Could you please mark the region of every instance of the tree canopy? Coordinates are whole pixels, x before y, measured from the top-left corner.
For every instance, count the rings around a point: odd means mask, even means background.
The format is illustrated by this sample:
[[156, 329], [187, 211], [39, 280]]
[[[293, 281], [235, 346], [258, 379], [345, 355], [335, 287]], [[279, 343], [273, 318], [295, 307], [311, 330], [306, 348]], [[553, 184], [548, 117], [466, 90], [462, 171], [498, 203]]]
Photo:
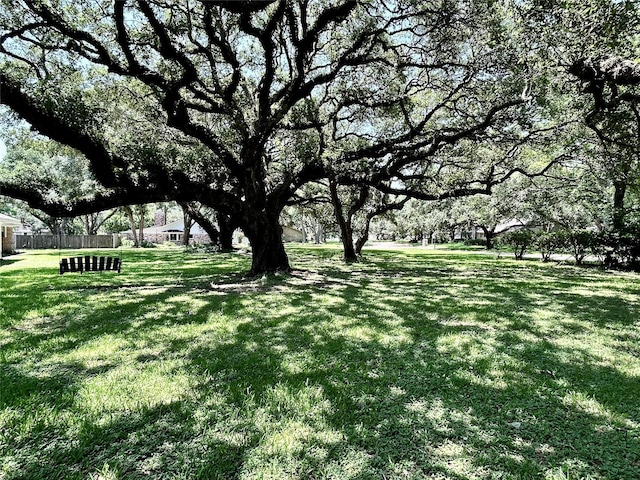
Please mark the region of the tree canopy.
[[[125, 205], [162, 201], [195, 202], [234, 218], [252, 244], [252, 274], [290, 269], [277, 220], [300, 186], [328, 177], [343, 185], [366, 185], [386, 194], [430, 200], [485, 193], [517, 171], [524, 172], [528, 168], [522, 154], [525, 143], [551, 135], [556, 123], [546, 115], [544, 99], [550, 65], [539, 43], [531, 42], [531, 25], [523, 25], [518, 9], [529, 3], [398, 0], [390, 3], [370, 0], [176, 1], [77, 1], [3, 0], [0, 9], [0, 100], [41, 134], [79, 151], [88, 159], [91, 174], [102, 187], [89, 195], [51, 199], [42, 190], [5, 179], [0, 180], [1, 193], [24, 200], [54, 216], [77, 215]], [[500, 155], [468, 155], [479, 145], [495, 145]]]

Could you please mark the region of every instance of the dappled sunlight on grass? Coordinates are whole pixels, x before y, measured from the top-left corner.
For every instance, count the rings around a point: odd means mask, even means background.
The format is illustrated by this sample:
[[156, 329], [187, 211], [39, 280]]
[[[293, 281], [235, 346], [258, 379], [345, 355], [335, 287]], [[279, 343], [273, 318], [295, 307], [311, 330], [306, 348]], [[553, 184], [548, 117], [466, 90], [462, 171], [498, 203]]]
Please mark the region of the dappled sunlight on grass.
[[292, 478], [432, 478], [436, 479], [551, 478], [633, 479], [640, 477], [640, 363], [638, 330], [640, 281], [639, 276], [477, 255], [415, 249], [371, 252], [363, 263], [346, 266], [340, 260], [340, 251], [332, 247], [289, 247], [295, 270], [290, 274], [247, 279], [238, 273], [249, 269], [250, 259], [242, 254], [186, 254], [179, 250], [123, 251], [124, 267], [122, 274], [57, 274], [57, 252], [31, 252], [0, 268], [0, 335], [2, 379], [0, 403], [0, 475], [7, 479], [83, 478]]
[[180, 362], [174, 360], [161, 362], [148, 362], [144, 364], [137, 362], [130, 362], [111, 368], [102, 375], [88, 377], [79, 385], [79, 389], [74, 398], [74, 407], [78, 412], [82, 412], [91, 417], [101, 417], [97, 422], [103, 424], [100, 420], [104, 414], [108, 415], [114, 412], [123, 411], [134, 411], [146, 408], [151, 408], [164, 404], [170, 404], [185, 397], [190, 390], [189, 377], [182, 373]]

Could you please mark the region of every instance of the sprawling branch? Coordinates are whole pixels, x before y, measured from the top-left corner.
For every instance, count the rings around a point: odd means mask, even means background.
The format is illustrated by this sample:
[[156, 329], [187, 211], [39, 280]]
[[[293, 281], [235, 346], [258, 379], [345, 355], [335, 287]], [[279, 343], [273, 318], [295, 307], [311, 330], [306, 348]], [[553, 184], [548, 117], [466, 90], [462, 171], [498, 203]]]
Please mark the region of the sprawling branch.
[[618, 85], [636, 85], [640, 84], [640, 63], [615, 56], [610, 56], [606, 57], [600, 57], [579, 59], [570, 66], [569, 72], [585, 82], [600, 82], [604, 81], [611, 82]]
[[101, 143], [83, 129], [82, 126], [62, 118], [55, 112], [44, 107], [42, 103], [26, 94], [15, 80], [0, 72], [0, 103], [8, 106], [42, 134], [54, 140], [77, 149], [89, 158], [93, 172], [98, 180], [107, 188], [126, 187], [130, 182], [129, 177], [117, 174], [118, 169], [126, 170], [126, 163], [123, 159], [111, 155]]
[[119, 192], [112, 192], [76, 199], [69, 201], [52, 200], [44, 193], [28, 188], [0, 181], [0, 194], [27, 202], [30, 207], [38, 209], [54, 217], [69, 217], [89, 214], [132, 204], [140, 204], [167, 201], [167, 197], [162, 192], [138, 190], [134, 192], [128, 192], [126, 196]]

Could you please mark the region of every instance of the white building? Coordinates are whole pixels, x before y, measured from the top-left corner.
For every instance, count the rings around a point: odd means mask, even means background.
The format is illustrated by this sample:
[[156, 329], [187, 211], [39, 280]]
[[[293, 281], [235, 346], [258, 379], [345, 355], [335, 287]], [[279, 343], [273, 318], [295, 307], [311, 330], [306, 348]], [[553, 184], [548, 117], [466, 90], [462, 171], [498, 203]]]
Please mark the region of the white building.
[[[168, 224], [149, 227], [143, 229], [143, 234], [144, 240], [154, 243], [160, 244], [166, 242], [171, 242], [179, 244], [183, 243], [184, 231], [184, 220], [177, 220]], [[189, 234], [191, 243], [210, 243], [210, 239], [207, 233], [199, 224], [194, 223], [191, 228]], [[120, 233], [126, 236], [130, 239], [134, 239], [131, 230]]]

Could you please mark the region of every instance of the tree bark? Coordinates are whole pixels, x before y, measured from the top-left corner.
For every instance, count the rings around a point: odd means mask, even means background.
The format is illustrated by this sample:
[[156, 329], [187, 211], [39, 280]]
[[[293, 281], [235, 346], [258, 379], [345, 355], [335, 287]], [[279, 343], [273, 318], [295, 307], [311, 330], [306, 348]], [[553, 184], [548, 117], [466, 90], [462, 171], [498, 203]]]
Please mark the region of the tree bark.
[[318, 244], [322, 243], [323, 239], [323, 233], [324, 235], [322, 224], [316, 218], [316, 223], [314, 233], [314, 244]]
[[140, 245], [137, 234], [136, 223], [134, 219], [133, 212], [131, 208], [129, 207], [124, 207], [124, 210], [127, 216], [132, 234], [133, 238], [134, 248], [136, 248], [140, 247]]
[[301, 222], [300, 221], [302, 236], [302, 242], [303, 244], [307, 243], [307, 231], [305, 219], [304, 215], [302, 215]]
[[207, 215], [195, 202], [179, 202], [185, 216], [185, 226], [187, 214], [193, 221], [197, 222], [208, 235], [212, 244], [215, 245], [220, 245], [220, 232], [211, 217], [211, 215]]
[[146, 205], [139, 205], [138, 208], [139, 214], [140, 216], [138, 220], [139, 220], [139, 237], [140, 245], [141, 247], [144, 241], [144, 231], [145, 219]]
[[622, 231], [625, 225], [625, 210], [624, 203], [627, 187], [627, 183], [624, 181], [614, 181], [613, 210], [612, 226], [615, 231]]
[[81, 220], [83, 224], [84, 228], [85, 231], [87, 235], [95, 235], [95, 228], [93, 220], [93, 215], [95, 214], [89, 214], [81, 216]]
[[368, 239], [368, 226], [367, 228], [367, 233], [358, 238], [355, 244], [355, 252], [357, 256], [361, 256], [362, 250]]
[[183, 218], [184, 226], [182, 242], [183, 247], [189, 246], [190, 242], [190, 235], [191, 229], [194, 223], [194, 221], [188, 211], [183, 209]]
[[249, 240], [252, 250], [252, 263], [249, 276], [256, 276], [268, 273], [281, 272], [289, 272], [291, 269], [282, 238], [282, 229], [279, 223], [279, 213], [254, 212], [245, 213], [241, 226], [242, 230]]
[[343, 258], [345, 262], [349, 263], [358, 261], [359, 259], [354, 246], [353, 238], [352, 215], [348, 213], [345, 219], [343, 206], [338, 193], [338, 185], [334, 178], [329, 181], [331, 199], [334, 209], [334, 214], [340, 230], [340, 235], [343, 246]]
[[490, 250], [494, 248], [494, 246], [495, 232], [484, 226], [480, 226], [485, 236], [485, 249]]
[[376, 213], [371, 213], [366, 216], [365, 222], [364, 229], [360, 236], [357, 240], [355, 244], [355, 252], [358, 257], [361, 257], [362, 249], [368, 240], [370, 228], [370, 224], [372, 220]]
[[231, 216], [218, 211], [216, 214], [218, 220], [219, 234], [219, 244], [222, 251], [233, 251], [233, 233], [238, 226]]
[[349, 263], [353, 262], [357, 262], [359, 259], [353, 240], [353, 233], [352, 226], [347, 222], [341, 222], [340, 224], [342, 245], [343, 244], [344, 253], [343, 257], [345, 262]]

